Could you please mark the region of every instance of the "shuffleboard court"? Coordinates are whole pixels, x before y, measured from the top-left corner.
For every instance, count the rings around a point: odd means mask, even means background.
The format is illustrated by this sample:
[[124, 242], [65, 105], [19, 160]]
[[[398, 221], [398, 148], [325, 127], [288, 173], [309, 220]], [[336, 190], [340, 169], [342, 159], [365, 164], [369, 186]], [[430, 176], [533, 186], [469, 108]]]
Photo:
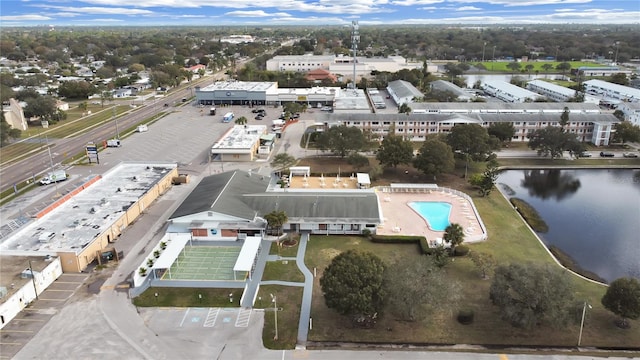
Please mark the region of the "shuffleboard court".
[[229, 246], [225, 247], [209, 246], [185, 246], [169, 270], [165, 272], [162, 278], [164, 280], [234, 280], [234, 273], [233, 268], [236, 261], [241, 250], [241, 246]]

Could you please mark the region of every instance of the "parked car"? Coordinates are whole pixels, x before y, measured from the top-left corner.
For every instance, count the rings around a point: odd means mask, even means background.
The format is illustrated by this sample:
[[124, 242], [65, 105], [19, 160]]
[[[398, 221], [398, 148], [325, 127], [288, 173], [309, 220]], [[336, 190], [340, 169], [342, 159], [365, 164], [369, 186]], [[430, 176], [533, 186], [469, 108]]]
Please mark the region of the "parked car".
[[583, 152], [579, 154], [578, 157], [583, 157], [581, 158], [588, 157], [592, 157], [592, 154], [587, 152]]
[[263, 115], [259, 114], [255, 116], [255, 120], [261, 120], [265, 117]]
[[252, 113], [266, 113], [266, 110], [262, 108], [256, 108], [258, 109], [254, 109], [253, 108]]
[[608, 152], [600, 152], [600, 157], [614, 157], [615, 155], [614, 153]]
[[328, 112], [332, 112], [333, 110], [333, 108], [329, 106], [325, 106], [320, 109], [322, 111]]
[[638, 158], [638, 154], [629, 152], [625, 152], [624, 154], [623, 152], [623, 157], [628, 158]]

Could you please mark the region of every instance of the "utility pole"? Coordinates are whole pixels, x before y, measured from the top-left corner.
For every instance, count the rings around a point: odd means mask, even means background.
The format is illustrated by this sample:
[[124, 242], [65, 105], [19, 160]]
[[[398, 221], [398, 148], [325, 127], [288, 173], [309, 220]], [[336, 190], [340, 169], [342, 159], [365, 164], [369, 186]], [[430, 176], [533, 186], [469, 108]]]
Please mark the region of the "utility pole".
[[117, 120], [116, 111], [116, 107], [115, 105], [112, 109], [113, 113], [113, 117], [115, 121], [116, 139], [120, 140], [119, 133], [118, 124]]
[[351, 40], [352, 40], [353, 62], [353, 88], [355, 91], [356, 87], [356, 65], [357, 59], [356, 55], [357, 51], [357, 44], [360, 40], [359, 31], [359, 27], [358, 22], [359, 21], [356, 20], [352, 21], [352, 35]]
[[[52, 156], [49, 145], [48, 141], [48, 137], [49, 136], [45, 135], [46, 143], [46, 147], [47, 149], [50, 162], [51, 175], [54, 176], [54, 166]], [[58, 188], [57, 181], [53, 181], [56, 191], [56, 197], [60, 196], [59, 190]]]

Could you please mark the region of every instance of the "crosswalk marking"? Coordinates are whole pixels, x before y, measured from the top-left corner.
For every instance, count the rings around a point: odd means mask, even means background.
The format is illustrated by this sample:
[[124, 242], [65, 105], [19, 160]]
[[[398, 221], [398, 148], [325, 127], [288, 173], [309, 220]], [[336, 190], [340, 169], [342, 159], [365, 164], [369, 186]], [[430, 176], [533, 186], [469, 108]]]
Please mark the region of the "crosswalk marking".
[[238, 327], [248, 327], [250, 318], [252, 311], [252, 309], [240, 309], [235, 326]]
[[203, 327], [212, 327], [215, 325], [218, 315], [220, 311], [220, 308], [210, 308], [206, 318], [204, 322]]

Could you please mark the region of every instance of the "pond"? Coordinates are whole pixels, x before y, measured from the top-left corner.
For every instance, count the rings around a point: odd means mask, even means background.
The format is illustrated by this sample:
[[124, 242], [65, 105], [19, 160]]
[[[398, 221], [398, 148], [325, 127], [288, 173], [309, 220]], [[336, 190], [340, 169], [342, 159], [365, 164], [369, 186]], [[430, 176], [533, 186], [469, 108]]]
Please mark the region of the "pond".
[[547, 246], [554, 245], [572, 258], [581, 267], [592, 272], [609, 281], [622, 277], [633, 277], [640, 278], [640, 170], [624, 169], [592, 170], [510, 170], [502, 172], [497, 181], [499, 189], [509, 197], [519, 197], [534, 207], [549, 227], [549, 232], [538, 235]]

